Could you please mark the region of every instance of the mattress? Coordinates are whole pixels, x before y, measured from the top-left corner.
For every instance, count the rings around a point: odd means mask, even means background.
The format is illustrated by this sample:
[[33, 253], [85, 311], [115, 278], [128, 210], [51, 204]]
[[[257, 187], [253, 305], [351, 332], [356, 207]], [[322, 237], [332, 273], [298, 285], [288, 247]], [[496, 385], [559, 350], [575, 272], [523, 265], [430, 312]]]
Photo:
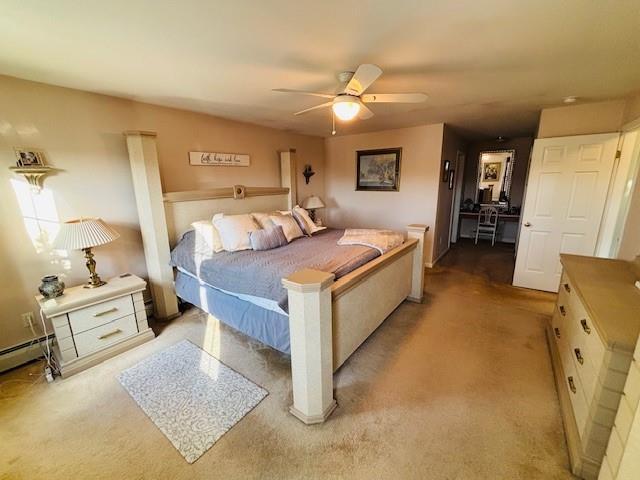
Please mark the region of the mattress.
[[177, 295], [185, 301], [194, 305], [205, 311], [231, 327], [285, 354], [290, 354], [289, 320], [288, 316], [259, 306], [255, 304], [210, 286], [191, 275], [178, 270], [175, 286]]
[[286, 289], [282, 285], [282, 278], [304, 268], [309, 268], [333, 273], [337, 279], [345, 275], [380, 255], [378, 251], [369, 247], [357, 245], [341, 246], [336, 243], [342, 237], [344, 230], [327, 229], [312, 236], [297, 239], [285, 246], [267, 251], [213, 252], [206, 242], [197, 241], [195, 232], [191, 231], [186, 233], [171, 253], [171, 264], [205, 284], [227, 294], [234, 295], [242, 300], [260, 299], [275, 303], [283, 312], [288, 312], [288, 298]]

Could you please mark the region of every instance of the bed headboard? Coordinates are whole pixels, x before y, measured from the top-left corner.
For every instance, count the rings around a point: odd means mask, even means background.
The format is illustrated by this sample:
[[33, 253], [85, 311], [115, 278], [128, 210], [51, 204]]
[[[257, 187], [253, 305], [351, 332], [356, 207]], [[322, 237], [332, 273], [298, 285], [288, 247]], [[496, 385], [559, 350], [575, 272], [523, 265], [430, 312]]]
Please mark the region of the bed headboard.
[[246, 187], [238, 185], [232, 187], [227, 187], [205, 190], [166, 193], [163, 196], [169, 243], [172, 248], [184, 233], [189, 229], [192, 222], [199, 220], [211, 219], [215, 213], [236, 214], [259, 212], [268, 212], [276, 210], [285, 210], [289, 208], [289, 187]]
[[[179, 315], [174, 286], [174, 274], [170, 264], [170, 247], [174, 245], [181, 234], [188, 229], [192, 222], [211, 218], [216, 213], [235, 214], [290, 209], [297, 203], [295, 149], [279, 151], [281, 185], [274, 187], [245, 187], [240, 185], [204, 190], [177, 192], [163, 192], [159, 166], [155, 132], [137, 130], [124, 132], [126, 139], [145, 255], [149, 284], [153, 301], [155, 318], [168, 319]], [[234, 168], [230, 167], [208, 167], [193, 168]]]

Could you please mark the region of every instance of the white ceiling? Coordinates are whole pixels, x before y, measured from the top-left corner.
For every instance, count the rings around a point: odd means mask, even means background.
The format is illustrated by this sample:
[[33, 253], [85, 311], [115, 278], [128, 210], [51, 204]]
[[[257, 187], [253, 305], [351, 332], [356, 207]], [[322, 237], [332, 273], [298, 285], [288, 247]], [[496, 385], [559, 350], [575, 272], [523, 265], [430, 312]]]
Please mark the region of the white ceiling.
[[293, 112], [323, 102], [319, 99], [272, 92], [273, 87], [334, 92], [337, 71], [353, 70], [361, 63], [375, 63], [385, 70], [383, 74], [368, 93], [426, 92], [430, 98], [422, 105], [374, 105], [375, 118], [338, 126], [338, 133], [360, 132], [446, 121], [472, 137], [534, 133], [540, 108], [561, 105], [562, 96], [577, 95], [585, 102], [621, 97], [640, 89], [640, 1], [636, 0], [448, 0], [342, 1], [326, 0], [179, 0], [82, 0], [3, 0], [0, 9], [0, 73], [12, 76], [196, 111], [304, 133], [327, 136], [331, 130], [329, 109], [294, 118]]

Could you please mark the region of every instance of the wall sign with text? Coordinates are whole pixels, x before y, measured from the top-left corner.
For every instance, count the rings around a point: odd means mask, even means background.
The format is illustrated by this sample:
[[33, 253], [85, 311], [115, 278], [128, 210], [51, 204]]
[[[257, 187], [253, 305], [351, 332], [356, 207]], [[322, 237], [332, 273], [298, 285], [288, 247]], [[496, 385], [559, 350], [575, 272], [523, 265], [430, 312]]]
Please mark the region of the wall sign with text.
[[222, 153], [206, 152], [189, 152], [190, 165], [207, 166], [241, 166], [248, 167], [250, 164], [250, 156], [246, 154]]

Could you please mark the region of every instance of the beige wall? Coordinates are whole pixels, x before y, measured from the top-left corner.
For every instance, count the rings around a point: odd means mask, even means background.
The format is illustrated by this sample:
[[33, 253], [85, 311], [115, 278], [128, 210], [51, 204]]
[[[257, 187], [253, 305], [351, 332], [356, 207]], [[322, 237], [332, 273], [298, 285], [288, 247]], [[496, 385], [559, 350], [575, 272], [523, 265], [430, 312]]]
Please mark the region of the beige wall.
[[541, 113], [537, 137], [544, 138], [612, 132], [618, 131], [622, 123], [626, 104], [625, 99], [607, 102], [587, 103], [575, 105], [543, 109]]
[[[121, 234], [121, 238], [111, 244], [95, 249], [98, 270], [105, 278], [126, 271], [145, 276], [146, 272], [125, 141], [122, 132], [131, 129], [158, 131], [158, 149], [163, 186], [169, 191], [241, 184], [256, 186], [279, 186], [279, 149], [297, 148], [299, 162], [297, 179], [300, 200], [310, 193], [324, 194], [324, 142], [322, 138], [305, 136], [198, 114], [0, 76], [0, 217], [2, 221], [0, 232], [0, 349], [29, 340], [32, 335], [22, 326], [19, 316], [22, 312], [37, 311], [33, 297], [44, 274], [61, 273], [69, 286], [85, 281], [86, 270], [79, 252], [72, 252], [69, 265], [52, 257], [49, 252], [37, 253], [27, 232], [11, 180], [25, 181], [9, 171], [7, 167], [15, 165], [14, 146], [34, 147], [45, 150], [49, 164], [61, 170], [45, 180], [45, 192], [30, 199], [27, 191], [26, 203], [51, 198], [54, 202], [46, 202], [45, 216], [64, 220], [80, 216], [100, 216]], [[251, 166], [247, 168], [219, 167], [189, 167], [187, 152], [191, 150], [208, 150], [251, 154]], [[305, 162], [311, 163], [317, 173], [307, 187], [301, 174]]]
[[[442, 177], [445, 160], [449, 160], [452, 170], [456, 165], [456, 160], [458, 151], [465, 153], [466, 145], [462, 138], [454, 132], [452, 128], [445, 125], [443, 135], [442, 150], [439, 176], [440, 180], [439, 184], [436, 220], [434, 235], [434, 248], [433, 259], [437, 260], [448, 250], [449, 244], [453, 196], [455, 192], [455, 188], [450, 190], [448, 181], [442, 183]], [[463, 172], [456, 171], [454, 175], [463, 175]]]
[[623, 126], [628, 123], [633, 122], [640, 119], [640, 92], [627, 98], [624, 110], [623, 112], [622, 123]]
[[[430, 263], [433, 257], [433, 234], [435, 230], [443, 133], [444, 124], [429, 125], [370, 133], [326, 138], [325, 143], [325, 164], [327, 179], [325, 187], [325, 202], [328, 208], [322, 213], [333, 227], [359, 227], [388, 228], [404, 231], [409, 223], [424, 223], [430, 227], [425, 243], [425, 262]], [[400, 190], [396, 192], [368, 192], [355, 190], [356, 178], [356, 150], [402, 147]]]

